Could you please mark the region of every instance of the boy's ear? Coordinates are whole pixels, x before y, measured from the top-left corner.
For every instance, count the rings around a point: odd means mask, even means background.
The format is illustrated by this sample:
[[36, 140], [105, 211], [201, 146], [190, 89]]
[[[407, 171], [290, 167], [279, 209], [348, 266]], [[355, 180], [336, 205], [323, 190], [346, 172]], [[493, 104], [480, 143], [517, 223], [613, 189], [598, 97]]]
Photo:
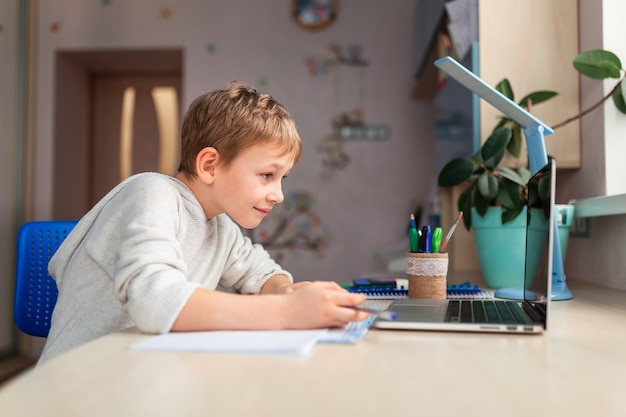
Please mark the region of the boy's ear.
[[215, 148], [211, 147], [204, 147], [198, 154], [196, 158], [196, 172], [199, 178], [204, 182], [208, 184], [213, 183], [215, 176], [216, 168], [219, 161], [219, 152]]

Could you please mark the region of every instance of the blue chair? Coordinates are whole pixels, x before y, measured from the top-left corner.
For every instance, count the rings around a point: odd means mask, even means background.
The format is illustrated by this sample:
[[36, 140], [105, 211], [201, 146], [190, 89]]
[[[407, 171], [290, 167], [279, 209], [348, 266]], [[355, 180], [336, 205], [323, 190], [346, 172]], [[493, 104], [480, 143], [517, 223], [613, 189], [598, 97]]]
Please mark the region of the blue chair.
[[43, 337], [47, 337], [50, 329], [50, 320], [58, 295], [56, 283], [47, 271], [49, 260], [76, 224], [76, 221], [36, 221], [23, 224], [18, 233], [17, 248], [16, 278], [13, 310], [15, 322], [19, 330], [29, 335]]

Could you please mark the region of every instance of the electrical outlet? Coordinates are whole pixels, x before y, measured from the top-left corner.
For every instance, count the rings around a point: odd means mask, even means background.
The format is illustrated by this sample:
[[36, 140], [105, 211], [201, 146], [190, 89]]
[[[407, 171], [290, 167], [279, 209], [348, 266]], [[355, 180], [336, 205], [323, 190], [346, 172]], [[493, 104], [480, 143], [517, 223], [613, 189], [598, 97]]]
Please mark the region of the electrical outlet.
[[570, 231], [570, 237], [575, 237], [590, 238], [591, 217], [574, 217]]

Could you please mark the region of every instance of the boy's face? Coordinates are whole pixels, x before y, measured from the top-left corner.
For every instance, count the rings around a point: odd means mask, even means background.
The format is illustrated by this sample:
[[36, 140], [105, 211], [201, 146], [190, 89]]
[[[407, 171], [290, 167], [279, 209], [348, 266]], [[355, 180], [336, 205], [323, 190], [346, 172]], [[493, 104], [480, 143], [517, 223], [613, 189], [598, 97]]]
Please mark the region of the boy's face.
[[292, 156], [286, 154], [275, 144], [270, 143], [252, 146], [241, 153], [227, 166], [217, 165], [214, 187], [215, 194], [213, 201], [218, 205], [221, 212], [225, 212], [236, 222], [241, 226], [247, 229], [255, 228], [270, 212], [274, 204], [280, 203], [285, 199], [282, 190], [282, 181], [292, 168], [294, 163]]

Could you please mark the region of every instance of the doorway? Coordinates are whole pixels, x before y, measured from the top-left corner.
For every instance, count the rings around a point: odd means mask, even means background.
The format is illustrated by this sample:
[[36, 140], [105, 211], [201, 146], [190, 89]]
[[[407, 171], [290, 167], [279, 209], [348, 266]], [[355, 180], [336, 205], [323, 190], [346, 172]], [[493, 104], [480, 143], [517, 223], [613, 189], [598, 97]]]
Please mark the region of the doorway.
[[180, 95], [182, 80], [182, 50], [126, 50], [118, 51], [58, 52], [56, 58], [54, 156], [54, 188], [53, 215], [55, 219], [79, 219], [112, 188], [127, 177], [138, 172], [155, 171], [171, 175], [175, 173], [179, 156], [178, 145], [179, 141]]

